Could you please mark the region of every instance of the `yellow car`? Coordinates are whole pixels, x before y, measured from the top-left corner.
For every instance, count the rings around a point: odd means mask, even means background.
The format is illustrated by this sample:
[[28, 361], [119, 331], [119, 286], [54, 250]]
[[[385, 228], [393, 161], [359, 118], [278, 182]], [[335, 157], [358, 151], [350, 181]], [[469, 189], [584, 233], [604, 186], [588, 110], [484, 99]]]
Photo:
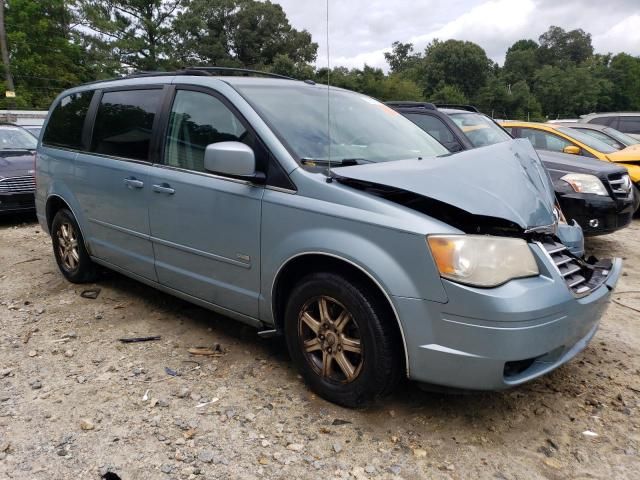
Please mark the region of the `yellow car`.
[[504, 121], [499, 124], [517, 138], [528, 138], [536, 149], [554, 151], [590, 157], [617, 163], [626, 167], [633, 182], [640, 187], [640, 148], [636, 145], [619, 150], [596, 138], [580, 131], [563, 125], [514, 121]]

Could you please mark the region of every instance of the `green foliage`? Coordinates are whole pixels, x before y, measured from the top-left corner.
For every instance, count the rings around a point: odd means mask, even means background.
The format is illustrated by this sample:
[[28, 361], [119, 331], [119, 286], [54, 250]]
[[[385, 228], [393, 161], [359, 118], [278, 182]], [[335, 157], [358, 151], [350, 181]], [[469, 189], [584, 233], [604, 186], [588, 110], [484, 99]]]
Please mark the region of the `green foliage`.
[[18, 108], [47, 108], [60, 91], [83, 82], [95, 79], [98, 74], [89, 56], [83, 49], [74, 31], [77, 21], [69, 7], [70, 2], [62, 0], [10, 0], [6, 2], [5, 19], [12, 74], [16, 88], [16, 100], [5, 98], [3, 85], [0, 95], [0, 108], [6, 108], [13, 103]]
[[252, 68], [260, 68], [272, 66], [278, 61], [277, 69], [291, 70], [291, 65], [282, 57], [287, 57], [293, 64], [295, 70], [315, 60], [317, 53], [317, 44], [312, 41], [310, 33], [305, 30], [299, 31], [291, 26], [281, 6], [268, 1], [246, 0], [189, 0], [184, 10], [178, 14], [174, 26], [174, 32], [178, 42], [176, 55], [183, 65], [195, 65], [242, 66]]
[[468, 41], [450, 40], [442, 42], [436, 39], [427, 46], [419, 66], [420, 80], [423, 87], [425, 96], [430, 97], [436, 92], [440, 92], [447, 85], [454, 86], [464, 95], [469, 98], [475, 94], [485, 83], [491, 69], [491, 62], [487, 57], [485, 51], [478, 45]]
[[103, 55], [110, 55], [116, 59], [116, 63], [121, 71], [151, 71], [165, 68], [172, 64], [172, 43], [174, 15], [186, 0], [78, 0], [78, 12], [90, 31], [82, 33], [86, 42]]
[[139, 70], [173, 69], [191, 65], [208, 65], [253, 68], [301, 79], [311, 79], [364, 93], [382, 100], [425, 100], [450, 103], [473, 103], [485, 112], [499, 118], [541, 119], [573, 117], [593, 111], [620, 110], [640, 110], [640, 58], [623, 53], [603, 55], [594, 54], [590, 34], [579, 29], [568, 31], [553, 25], [535, 41], [530, 39], [517, 40], [507, 51], [503, 68], [492, 62], [481, 47], [471, 42], [455, 40], [434, 40], [421, 52], [416, 52], [412, 43], [394, 42], [384, 56], [390, 68], [389, 73], [366, 65], [362, 68], [314, 68], [318, 47], [307, 31], [293, 28], [280, 5], [267, 0], [6, 0], [5, 18], [11, 65], [17, 96], [14, 100], [7, 100], [0, 89], [0, 107], [46, 108], [59, 92], [76, 84]]
[[460, 90], [457, 86], [453, 85], [445, 84], [441, 83], [439, 88], [430, 95], [429, 100], [435, 103], [464, 104], [468, 104], [468, 98]]

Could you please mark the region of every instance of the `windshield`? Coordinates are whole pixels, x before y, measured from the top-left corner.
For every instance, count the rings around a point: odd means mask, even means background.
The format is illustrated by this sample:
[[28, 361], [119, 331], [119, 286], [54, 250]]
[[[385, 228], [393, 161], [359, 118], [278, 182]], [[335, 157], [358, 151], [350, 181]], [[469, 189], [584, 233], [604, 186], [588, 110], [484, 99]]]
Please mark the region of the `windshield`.
[[599, 152], [604, 153], [612, 153], [618, 150], [617, 149], [606, 143], [588, 134], [576, 129], [563, 127], [558, 129], [559, 131], [572, 138], [578, 141]]
[[34, 136], [23, 129], [18, 127], [9, 127], [5, 126], [0, 128], [0, 150], [17, 149], [36, 149], [37, 145], [37, 140]]
[[638, 140], [626, 134], [612, 128], [606, 127], [603, 131], [608, 135], [624, 145], [625, 146], [629, 146], [633, 145], [640, 144], [640, 140]]
[[453, 113], [449, 115], [452, 119], [464, 133], [474, 147], [481, 147], [511, 140], [511, 137], [501, 128], [497, 125], [489, 118], [482, 114], [474, 113]]
[[[312, 160], [325, 161], [330, 157], [332, 162], [350, 161], [357, 162], [381, 162], [420, 157], [430, 157], [448, 154], [447, 150], [428, 134], [400, 114], [372, 98], [352, 92], [332, 89], [330, 95], [330, 123], [327, 119], [327, 88], [305, 84], [297, 85], [291, 81], [291, 85], [236, 85], [238, 89], [281, 139], [298, 161]], [[330, 141], [328, 135], [328, 123], [330, 124]]]

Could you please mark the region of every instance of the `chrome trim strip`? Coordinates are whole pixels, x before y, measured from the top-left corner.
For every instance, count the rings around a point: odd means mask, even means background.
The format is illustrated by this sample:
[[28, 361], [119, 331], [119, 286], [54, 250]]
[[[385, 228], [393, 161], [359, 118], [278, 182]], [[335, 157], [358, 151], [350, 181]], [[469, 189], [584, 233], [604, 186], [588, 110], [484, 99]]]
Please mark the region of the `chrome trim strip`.
[[89, 222], [105, 227], [113, 229], [122, 233], [125, 233], [141, 239], [150, 240], [151, 237], [149, 235], [145, 234], [119, 226], [98, 220], [93, 218], [88, 218]]
[[231, 264], [237, 266], [248, 269], [251, 268], [251, 261], [245, 262], [214, 254], [159, 238], [105, 222], [90, 218], [89, 221], [96, 224], [124, 233], [165, 246], [177, 249], [192, 254], [213, 260]]
[[170, 170], [180, 172], [212, 178], [246, 185], [251, 186], [257, 186], [249, 181], [215, 174], [211, 173], [192, 170], [159, 163], [155, 163], [151, 166], [158, 168]]
[[364, 273], [367, 277], [371, 279], [374, 283], [384, 295], [391, 307], [400, 330], [402, 339], [406, 365], [406, 374], [407, 378], [410, 378], [410, 368], [408, 352], [405, 335], [400, 320], [398, 313], [389, 295], [382, 286], [369, 272], [359, 265], [343, 257], [330, 253], [315, 251], [309, 251], [296, 254], [288, 258], [281, 264], [273, 278], [270, 295], [271, 308], [274, 321], [275, 322], [276, 318], [273, 299], [275, 283], [278, 278], [281, 271], [290, 261], [298, 257], [306, 255], [323, 255], [341, 260], [355, 267]]
[[231, 264], [237, 266], [248, 269], [251, 269], [251, 264], [250, 259], [246, 262], [214, 254], [190, 247], [189, 247], [156, 237], [150, 236], [150, 240], [161, 245], [179, 250], [213, 260]]
[[298, 194], [297, 190], [293, 190], [285, 188], [274, 186], [266, 185], [265, 188], [266, 189], [283, 193], [292, 194]]

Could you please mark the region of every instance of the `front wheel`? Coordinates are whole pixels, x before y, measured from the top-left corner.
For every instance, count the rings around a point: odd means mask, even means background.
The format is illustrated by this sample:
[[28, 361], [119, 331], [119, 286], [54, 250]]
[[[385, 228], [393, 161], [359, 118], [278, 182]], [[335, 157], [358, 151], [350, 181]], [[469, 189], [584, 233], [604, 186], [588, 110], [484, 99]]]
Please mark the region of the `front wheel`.
[[303, 278], [291, 293], [285, 313], [285, 334], [290, 355], [306, 381], [316, 393], [328, 400], [347, 407], [363, 406], [392, 391], [402, 376], [402, 366], [399, 335], [387, 308], [380, 300], [380, 294], [369, 286], [332, 273], [316, 273]]
[[77, 222], [71, 211], [67, 209], [61, 209], [55, 215], [52, 223], [51, 232], [54, 253], [59, 269], [66, 279], [73, 283], [85, 283], [93, 281], [96, 277], [96, 266], [91, 260], [84, 244], [84, 240]]

